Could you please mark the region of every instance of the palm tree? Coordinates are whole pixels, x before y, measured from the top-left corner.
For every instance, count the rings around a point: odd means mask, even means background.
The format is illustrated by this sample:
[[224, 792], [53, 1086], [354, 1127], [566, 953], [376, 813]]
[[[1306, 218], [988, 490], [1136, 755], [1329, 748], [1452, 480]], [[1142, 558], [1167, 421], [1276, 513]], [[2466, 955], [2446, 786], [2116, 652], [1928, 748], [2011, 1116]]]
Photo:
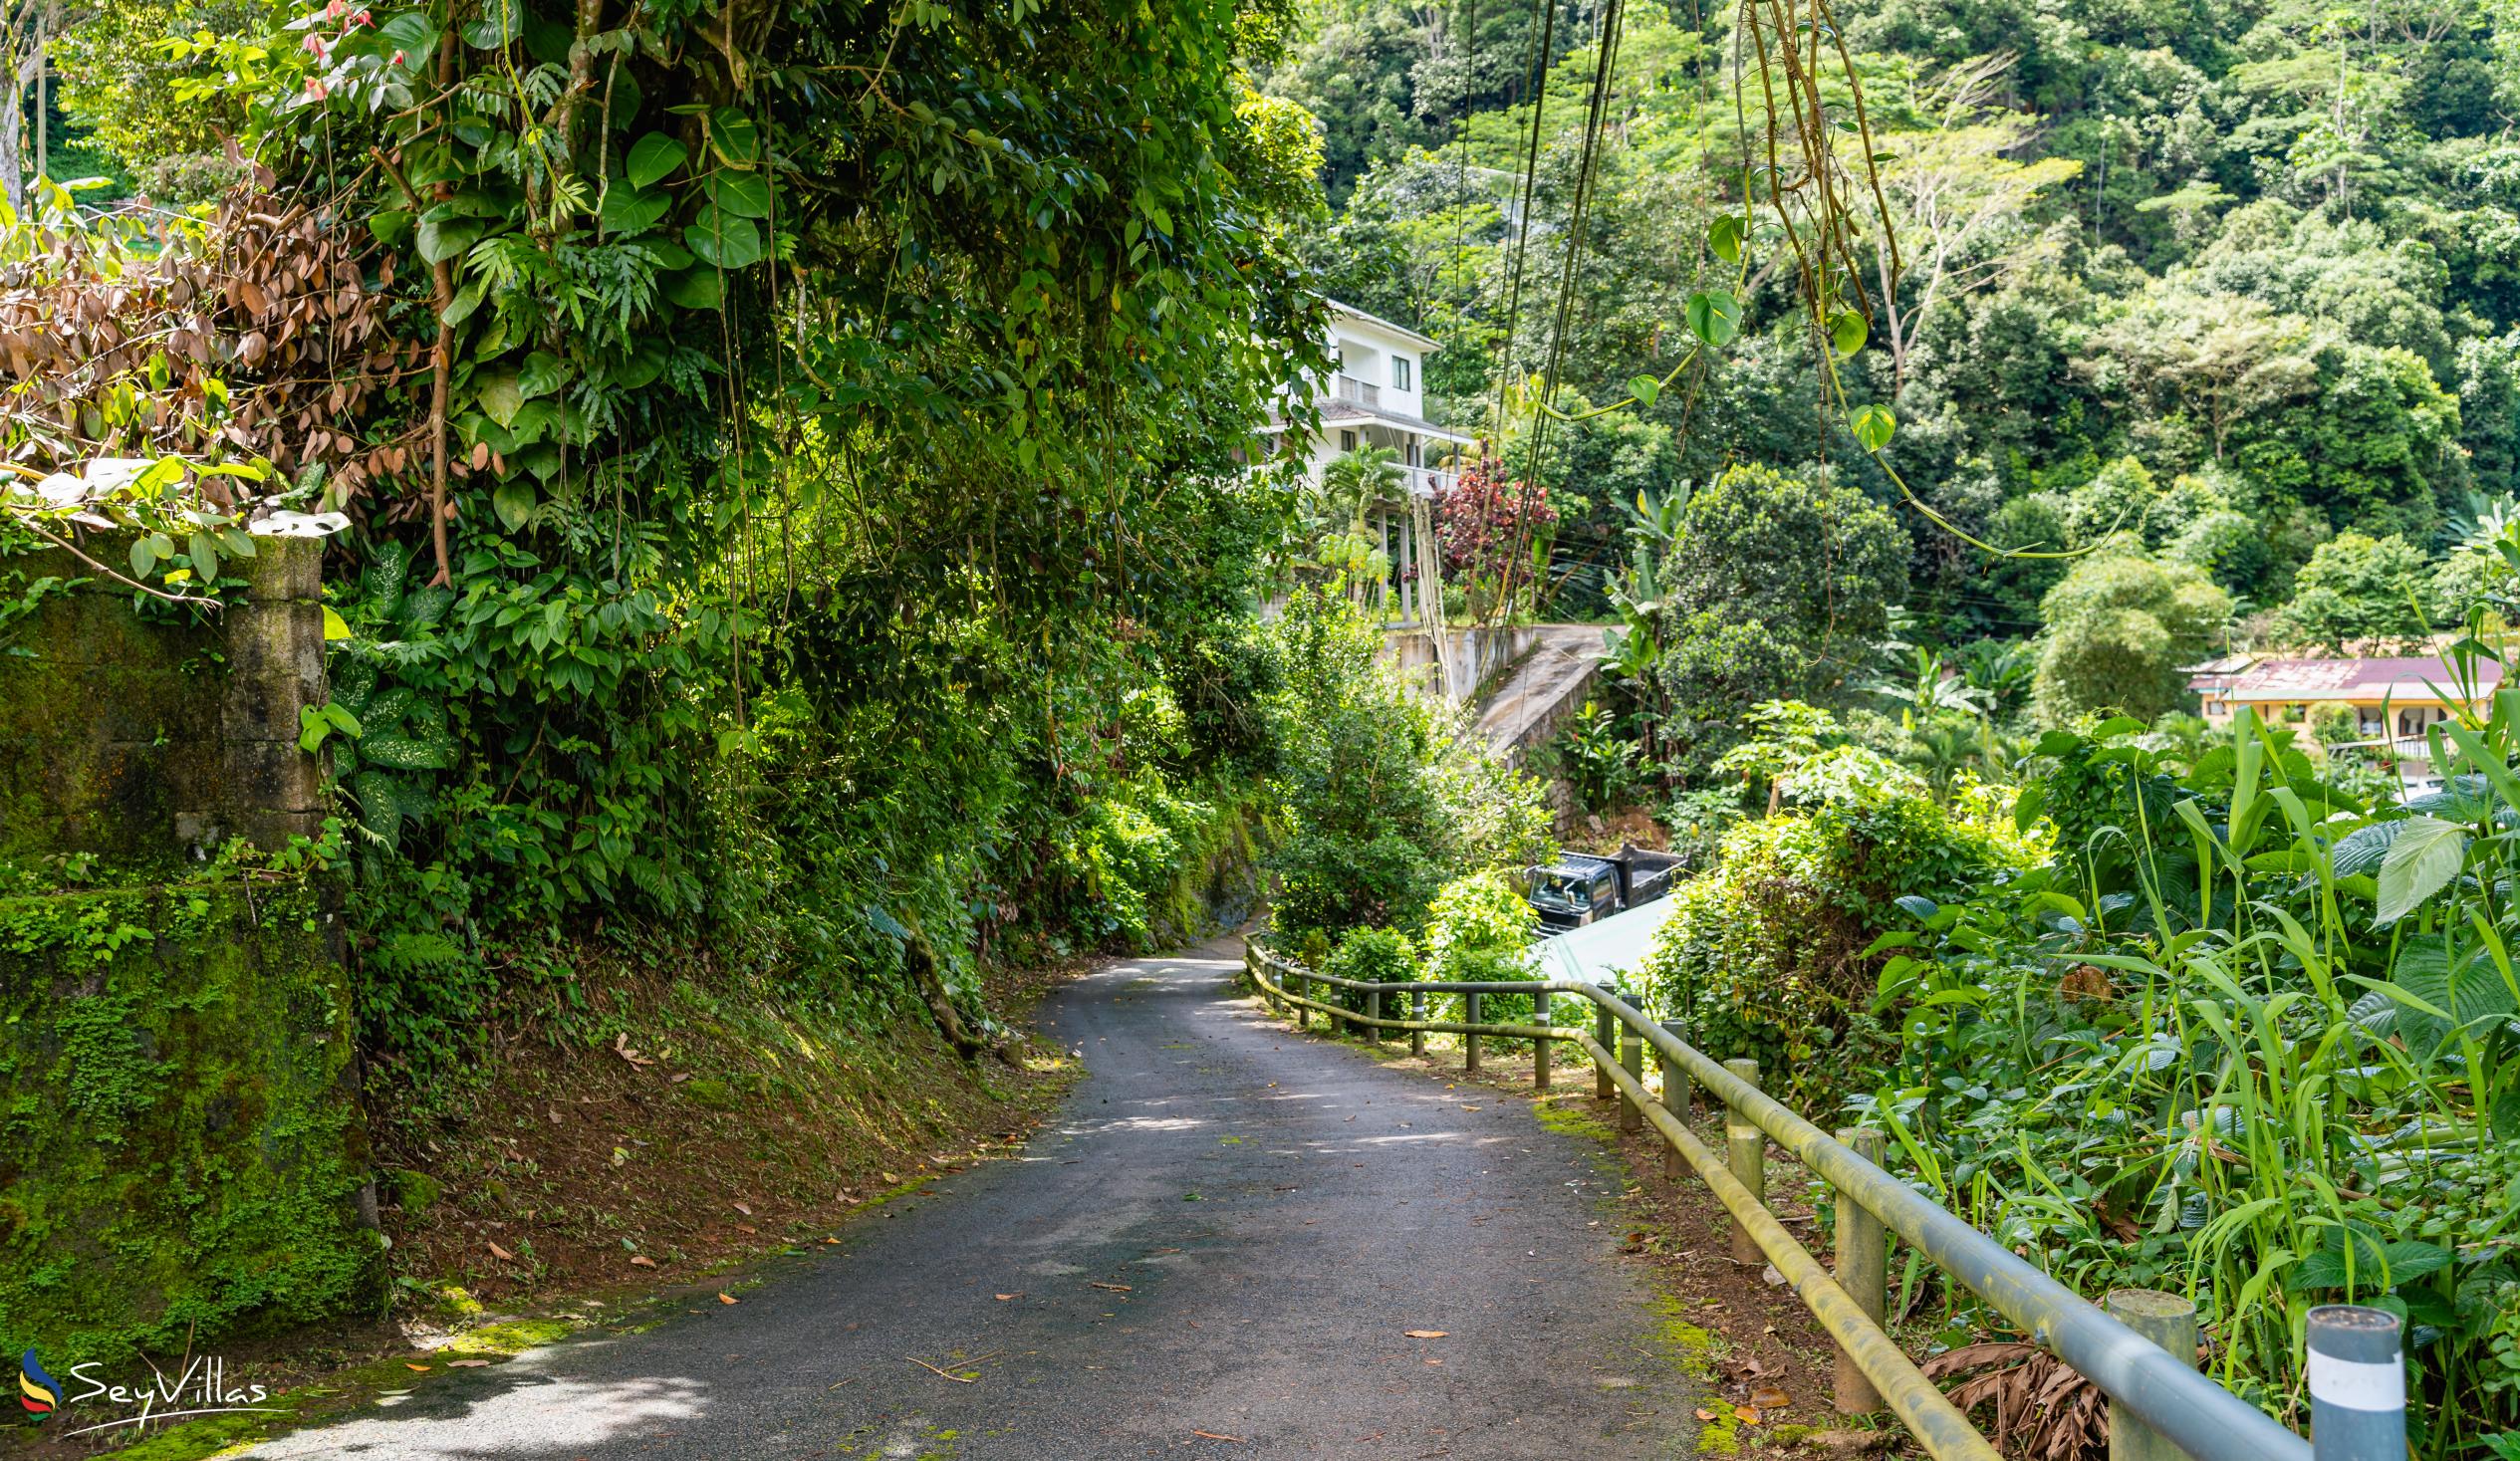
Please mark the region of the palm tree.
[[1395, 449], [1369, 445], [1343, 454], [1327, 463], [1306, 494], [1306, 525], [1316, 565], [1345, 576], [1351, 600], [1363, 608], [1382, 587], [1389, 572], [1390, 559], [1370, 529], [1375, 515], [1406, 505], [1405, 474]]

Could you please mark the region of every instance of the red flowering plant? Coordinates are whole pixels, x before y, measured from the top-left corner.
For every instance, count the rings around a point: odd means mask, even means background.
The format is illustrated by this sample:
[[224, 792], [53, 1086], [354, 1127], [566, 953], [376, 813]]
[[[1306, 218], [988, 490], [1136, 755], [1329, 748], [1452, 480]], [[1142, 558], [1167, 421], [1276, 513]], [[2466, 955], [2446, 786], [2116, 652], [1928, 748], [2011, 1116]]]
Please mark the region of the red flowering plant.
[[1545, 485], [1524, 482], [1507, 474], [1499, 461], [1481, 456], [1435, 496], [1434, 513], [1447, 577], [1466, 588], [1475, 610], [1527, 600], [1536, 578], [1531, 566], [1535, 550], [1549, 543], [1559, 516]]

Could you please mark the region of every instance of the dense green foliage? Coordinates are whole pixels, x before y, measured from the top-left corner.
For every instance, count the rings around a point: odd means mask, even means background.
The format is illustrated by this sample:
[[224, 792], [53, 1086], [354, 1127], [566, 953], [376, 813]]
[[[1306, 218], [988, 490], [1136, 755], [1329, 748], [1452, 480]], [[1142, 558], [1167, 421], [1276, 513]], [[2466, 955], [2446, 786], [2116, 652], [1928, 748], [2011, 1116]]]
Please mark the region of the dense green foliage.
[[1798, 718], [1775, 714], [1768, 723], [1793, 725], [1796, 732], [1755, 738], [1736, 752], [1735, 763], [1762, 757], [1779, 793], [1780, 814], [1739, 823], [1723, 834], [1708, 867], [1672, 892], [1676, 905], [1637, 979], [1666, 1017], [1684, 1022], [1694, 1045], [1718, 1058], [1758, 1058], [1770, 1086], [1807, 1108], [1835, 1103], [1859, 1071], [1880, 1058], [1882, 1030], [1868, 1012], [1874, 979], [1870, 946], [1880, 934], [1905, 921], [1898, 899], [1979, 886], [2027, 863], [2026, 847], [1981, 798], [1956, 808], [1938, 804], [1921, 778], [1847, 740], [1825, 716]]
[[[592, 933], [641, 946], [708, 943], [722, 972], [882, 1017], [905, 1001], [970, 1003], [976, 954], [1050, 942], [1137, 944], [1178, 923], [1177, 865], [1248, 834], [1237, 788], [1271, 769], [1272, 731], [1240, 635], [1283, 503], [1241, 483], [1232, 455], [1269, 391], [1312, 347], [1312, 311], [1273, 223], [1312, 197], [1310, 144], [1240, 81], [1247, 47], [1269, 44], [1228, 5], [950, 14], [812, 2], [766, 7], [729, 36], [693, 7], [459, 3], [315, 14], [267, 40], [241, 28], [164, 52], [196, 117], [235, 116], [283, 190], [336, 201], [376, 235], [369, 266], [414, 337], [446, 330], [450, 453], [445, 556], [431, 544], [433, 398], [424, 373], [342, 430], [419, 444], [367, 484], [325, 489], [365, 530], [336, 556], [341, 727], [328, 746], [350, 811], [364, 1022], [386, 1069], [444, 1062], [502, 1012], [575, 1020], [606, 996], [573, 983], [569, 941]], [[85, 104], [118, 148], [156, 146], [123, 93], [91, 88]]]
[[[2520, 478], [2520, 216], [2508, 129], [2520, 100], [2507, 15], [2457, 2], [2355, 18], [2294, 5], [1896, 4], [1839, 17], [1865, 110], [1833, 73], [1828, 125], [1865, 136], [1881, 183], [1850, 171], [1864, 221], [1835, 263], [1819, 265], [1754, 165], [1781, 123], [1765, 116], [1754, 7], [1403, 7], [1386, 0], [1310, 0], [1294, 50], [1263, 71], [1262, 88], [1320, 117], [1333, 209], [1298, 240], [1340, 297], [1444, 341], [1426, 366], [1430, 413], [1483, 434], [1558, 507], [1544, 615], [1621, 618], [1616, 727], [1660, 795], [1698, 792], [1747, 705], [1790, 696], [1859, 714], [1876, 642], [1930, 649], [1949, 668], [2028, 640], [2044, 672], [2036, 706], [2012, 686], [1985, 718], [2000, 735], [2109, 706], [2150, 717], [2180, 704], [2175, 667], [2235, 645], [2337, 651], [2402, 643], [2454, 625], [2492, 591], [2472, 573]], [[1977, 736], [1968, 719], [1911, 703], [1901, 713], [1914, 740]], [[1682, 504], [1760, 487], [1742, 518]], [[1849, 498], [1890, 509], [1885, 554]], [[1721, 565], [1724, 594], [1708, 597], [1691, 557]], [[2065, 556], [2105, 551], [2117, 566], [2086, 572]], [[1534, 414], [1551, 389], [1568, 420]]]
[[[1730, 833], [1715, 870], [1687, 885], [1648, 968], [1653, 997], [1712, 1053], [1756, 1053], [1808, 1098], [1835, 1096], [1892, 1134], [1893, 1161], [1940, 1200], [2089, 1296], [2123, 1285], [2193, 1294], [2218, 1379], [2299, 1425], [2302, 1312], [2326, 1301], [2377, 1304], [2406, 1318], [2418, 1456], [2462, 1457], [2520, 1425], [2520, 992], [2506, 946], [2520, 696], [2502, 695], [2485, 716], [2432, 732], [2449, 787], [2404, 806], [2368, 802], [2328, 779], [2314, 749], [2246, 714], [2227, 736], [2123, 719], [2037, 741], [2017, 794], [1973, 794], [1942, 810], [1913, 778], [1853, 747], [1819, 750], [1785, 773], [1786, 809]], [[1954, 1342], [2001, 1320], [1946, 1287], [1943, 1334]], [[1852, 1037], [1864, 1058], [1812, 1063], [1811, 1051]], [[1744, 755], [1782, 743], [1775, 715]]]
[[139, 1350], [180, 1351], [190, 1338], [294, 1321], [374, 1315], [385, 1297], [384, 1242], [355, 1217], [372, 1159], [355, 1090], [351, 1005], [318, 880], [226, 856], [183, 882], [133, 885], [105, 881], [93, 858], [82, 861], [88, 876], [42, 876], [0, 861], [0, 1109], [8, 1111], [0, 1244], [0, 1343], [114, 1361]]
[[1413, 935], [1424, 929], [1439, 888], [1466, 871], [1521, 869], [1549, 852], [1548, 818], [1536, 781], [1499, 765], [1465, 735], [1447, 708], [1410, 687], [1378, 657], [1382, 636], [1352, 606], [1326, 593], [1305, 590], [1261, 635], [1282, 688], [1270, 703], [1284, 746], [1271, 791], [1287, 825], [1266, 862], [1280, 882], [1272, 905], [1275, 928], [1295, 945], [1326, 940], [1358, 926], [1390, 926]]

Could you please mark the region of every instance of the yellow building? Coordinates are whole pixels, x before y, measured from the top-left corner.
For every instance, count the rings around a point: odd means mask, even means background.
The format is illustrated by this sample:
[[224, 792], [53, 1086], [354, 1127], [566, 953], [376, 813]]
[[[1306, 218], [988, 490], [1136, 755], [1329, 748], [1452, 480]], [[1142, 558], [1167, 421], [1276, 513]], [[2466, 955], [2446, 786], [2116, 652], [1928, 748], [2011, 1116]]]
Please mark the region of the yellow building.
[[2228, 726], [2243, 705], [2271, 723], [2294, 719], [2315, 705], [2341, 704], [2354, 709], [2358, 740], [2330, 748], [2375, 750], [2385, 763], [2393, 762], [2408, 795], [2438, 789], [2441, 779], [2431, 764], [2425, 732], [2432, 725], [2450, 719], [2454, 707], [2480, 712], [2501, 683], [2502, 668], [2490, 660], [2476, 663], [2476, 682], [2462, 687], [2451, 666], [2437, 656], [2359, 658], [2289, 658], [2236, 656], [2191, 667], [2189, 687], [2199, 695], [2201, 715], [2217, 727]]

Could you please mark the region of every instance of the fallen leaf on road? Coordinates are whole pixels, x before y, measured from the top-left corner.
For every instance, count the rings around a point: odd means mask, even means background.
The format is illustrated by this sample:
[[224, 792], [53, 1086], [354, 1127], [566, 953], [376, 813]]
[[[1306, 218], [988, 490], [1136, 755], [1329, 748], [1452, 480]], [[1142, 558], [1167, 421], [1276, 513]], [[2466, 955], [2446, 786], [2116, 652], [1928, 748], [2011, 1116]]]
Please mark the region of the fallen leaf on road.
[[1769, 1387], [1754, 1390], [1749, 1398], [1751, 1404], [1766, 1409], [1784, 1408], [1790, 1405], [1790, 1396], [1780, 1389]]
[[636, 1067], [647, 1067], [655, 1064], [652, 1060], [645, 1057], [638, 1051], [629, 1045], [626, 1033], [618, 1034], [613, 1051], [626, 1061]]
[[1444, 1361], [1438, 1357], [1426, 1357], [1423, 1362], [1427, 1365], [1441, 1365]]
[[734, 1210], [743, 1215], [749, 1217], [754, 1215], [753, 1210], [746, 1204], [740, 1201], [730, 1203]]
[[841, 1242], [837, 1237], [831, 1236], [826, 1236], [822, 1241], [825, 1245], [839, 1246]]
[[1465, 1111], [1476, 1112], [1483, 1108], [1478, 1105], [1471, 1105], [1465, 1104], [1459, 1108]]
[[1717, 1419], [1717, 1411], [1701, 1407], [1695, 1413], [1697, 1420], [1710, 1422]]
[[1094, 1281], [1088, 1286], [1101, 1290], [1124, 1293], [1133, 1292], [1131, 1286]]
[[425, 1372], [432, 1368], [429, 1365], [409, 1362], [406, 1361], [406, 1368], [414, 1371]]
[[1737, 1419], [1745, 1424], [1756, 1425], [1761, 1423], [1761, 1416], [1759, 1411], [1751, 1406], [1744, 1405], [1735, 1407], [1734, 1414]]
[[879, 1173], [882, 1181], [887, 1185], [897, 1185], [901, 1179], [896, 1175], [888, 1172]]
[[1448, 1337], [1448, 1332], [1437, 1330], [1409, 1330], [1404, 1332], [1407, 1337], [1422, 1339], [1438, 1339]]
[[741, 1302], [729, 1294], [722, 1291], [717, 1294], [718, 1302], [722, 1305], [735, 1305]]
[[1240, 1443], [1242, 1438], [1219, 1433], [1207, 1432], [1203, 1430], [1195, 1430], [1191, 1433], [1196, 1437], [1225, 1442]]
[[1023, 1290], [1013, 1293], [1002, 1293], [993, 1295], [994, 1299], [1000, 1302], [1012, 1301], [1023, 1296]]
[[476, 1358], [446, 1360], [447, 1367], [483, 1367], [489, 1365], [489, 1360]]
[[515, 1262], [515, 1255], [505, 1249], [494, 1240], [485, 1240], [489, 1251], [493, 1257], [504, 1262]]
[[656, 1267], [653, 1260], [643, 1255], [637, 1255], [630, 1259], [630, 1265], [639, 1267], [652, 1269]]

